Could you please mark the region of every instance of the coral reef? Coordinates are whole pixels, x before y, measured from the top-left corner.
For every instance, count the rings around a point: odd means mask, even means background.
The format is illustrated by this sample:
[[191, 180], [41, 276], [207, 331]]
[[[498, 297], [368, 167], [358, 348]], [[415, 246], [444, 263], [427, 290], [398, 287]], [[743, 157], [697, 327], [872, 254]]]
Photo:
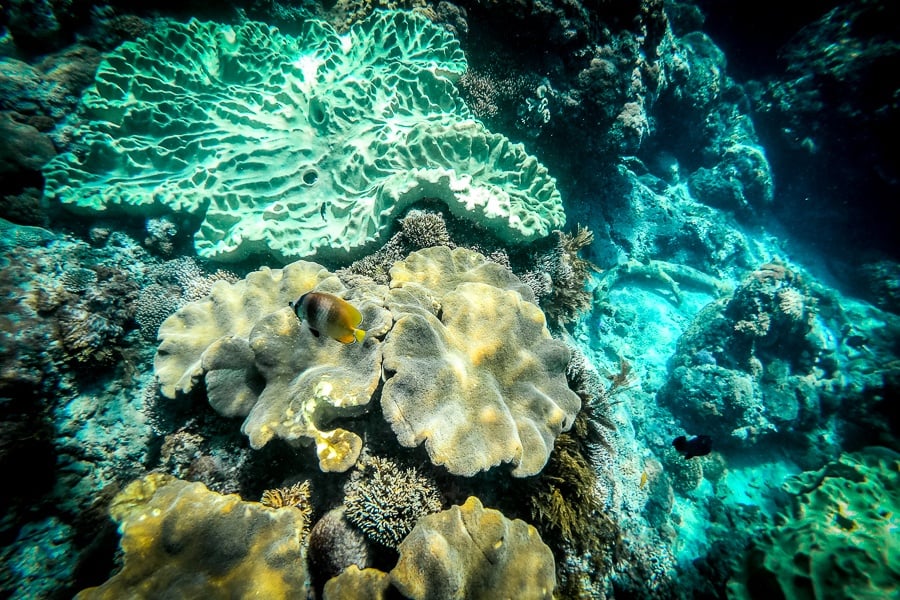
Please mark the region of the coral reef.
[[[324, 429], [335, 416], [350, 416], [364, 412], [380, 378], [381, 346], [379, 338], [391, 325], [390, 314], [382, 307], [384, 291], [375, 288], [347, 290], [339, 280], [315, 263], [299, 261], [278, 270], [263, 269], [234, 284], [217, 281], [208, 297], [185, 306], [162, 324], [159, 335], [161, 341], [154, 363], [162, 394], [169, 398], [190, 391], [202, 378], [211, 406], [222, 415], [247, 417], [242, 428], [253, 448], [260, 448], [276, 436], [288, 440], [314, 441], [322, 470], [343, 471], [353, 465], [362, 447], [358, 435], [342, 429]], [[370, 334], [362, 344], [344, 345], [334, 340], [315, 337], [306, 326], [302, 325], [288, 304], [313, 289], [343, 295], [360, 308]]]
[[383, 368], [387, 376], [381, 399], [383, 413], [403, 446], [412, 447], [424, 443], [433, 463], [446, 466], [451, 473], [470, 476], [504, 462], [512, 462], [514, 476], [523, 477], [539, 473], [546, 462], [557, 434], [570, 428], [581, 403], [578, 396], [568, 388], [564, 373], [571, 354], [564, 344], [551, 338], [539, 307], [524, 299], [518, 290], [532, 291], [510, 272], [471, 250], [437, 247], [414, 253], [391, 269], [391, 289], [387, 302], [397, 320], [385, 340]]
[[248, 435], [252, 447], [259, 448], [275, 436], [288, 440], [304, 438], [314, 440], [321, 470], [342, 472], [353, 465], [361, 450], [362, 440], [353, 433], [340, 428], [331, 429], [330, 422], [336, 418], [353, 416], [365, 412], [380, 380], [382, 352], [380, 339], [391, 325], [391, 315], [382, 307], [384, 291], [377, 287], [346, 290], [334, 276], [318, 284], [315, 290], [342, 295], [361, 311], [368, 333], [363, 343], [342, 344], [325, 336], [316, 337], [298, 319], [291, 308], [285, 307], [259, 320], [245, 343], [231, 338], [209, 352], [205, 359], [212, 373], [207, 373], [207, 389], [231, 388], [233, 378], [226, 372], [221, 383], [215, 371], [221, 368], [229, 371], [243, 360], [248, 350], [252, 353], [255, 367], [266, 384], [249, 410], [238, 405], [248, 399], [238, 398], [236, 403], [226, 396], [227, 406], [211, 398], [211, 402], [219, 413], [247, 415], [242, 430]]
[[110, 509], [111, 516], [120, 526], [125, 561], [122, 569], [102, 585], [84, 590], [76, 596], [79, 600], [132, 597], [199, 597], [225, 594], [233, 598], [265, 597], [274, 599], [302, 597], [307, 593], [305, 555], [301, 542], [306, 520], [301, 511], [294, 508], [271, 509], [256, 503], [242, 501], [238, 495], [223, 496], [209, 491], [201, 483], [188, 483], [166, 475], [151, 474], [132, 483], [114, 499]]
[[[891, 82], [900, 51], [893, 24], [900, 16], [896, 5], [870, 0], [856, 0], [849, 2], [834, 2], [806, 14], [807, 21], [773, 57], [778, 56], [782, 67], [746, 89], [767, 152], [774, 157], [778, 187], [774, 213], [797, 234], [818, 245], [829, 255], [837, 242], [851, 267], [857, 264], [861, 248], [881, 248], [897, 259], [894, 221], [884, 210], [900, 190], [900, 168], [890, 153], [899, 119], [893, 107], [895, 86]], [[758, 29], [752, 25], [766, 12], [751, 4], [748, 12], [756, 17], [750, 22], [729, 15], [729, 22], [740, 31], [732, 39], [779, 39], [757, 35]], [[818, 210], [809, 211], [806, 198], [817, 198]]]
[[203, 375], [202, 355], [219, 340], [248, 339], [252, 329], [261, 318], [287, 306], [331, 275], [317, 264], [300, 261], [284, 268], [273, 270], [266, 268], [248, 275], [245, 279], [232, 284], [222, 281], [213, 285], [208, 296], [185, 306], [165, 321], [159, 331], [160, 346], [153, 364], [160, 382], [160, 391], [166, 398], [175, 398], [176, 394], [189, 392]]
[[308, 554], [310, 575], [315, 588], [320, 589], [328, 580], [344, 571], [349, 567], [368, 568], [372, 562], [366, 537], [357, 529], [350, 524], [345, 517], [345, 508], [341, 506], [329, 511], [314, 525], [309, 535]]
[[[345, 258], [359, 255], [386, 232], [404, 208], [423, 198], [439, 198], [456, 214], [479, 223], [507, 241], [521, 243], [541, 238], [566, 221], [554, 179], [523, 147], [485, 129], [458, 98], [452, 80], [465, 70], [465, 59], [455, 38], [417, 13], [384, 10], [351, 27], [346, 45], [329, 24], [312, 18], [303, 22], [298, 37], [287, 36], [261, 23], [250, 22], [234, 27], [192, 21], [186, 24], [170, 22], [136, 42], [123, 43], [99, 68], [96, 83], [82, 96], [82, 127], [75, 132], [79, 151], [62, 154], [45, 166], [45, 195], [80, 213], [114, 212], [150, 216], [163, 212], [192, 215], [201, 221], [193, 242], [203, 258], [240, 260], [261, 252], [284, 261], [316, 255]], [[170, 114], [175, 95], [180, 110]], [[393, 39], [388, 48], [380, 40]]]
[[759, 597], [762, 592], [786, 598], [831, 597], [874, 598], [887, 597], [896, 592], [896, 583], [900, 577], [900, 545], [896, 532], [900, 524], [900, 454], [881, 447], [871, 447], [855, 453], [844, 454], [818, 471], [805, 472], [786, 481], [782, 488], [791, 496], [787, 513], [765, 530], [762, 536], [754, 542], [729, 585], [729, 595], [740, 600]]
[[72, 527], [62, 522], [55, 516], [40, 521], [24, 524], [19, 532], [14, 544], [0, 550], [0, 561], [4, 566], [0, 571], [0, 591], [16, 597], [14, 592], [36, 598], [52, 598], [62, 590], [70, 591], [71, 582], [77, 567], [78, 557], [77, 549], [73, 541], [74, 533]]
[[464, 504], [420, 519], [413, 530], [400, 546], [400, 559], [390, 574], [392, 585], [408, 598], [420, 600], [511, 598], [552, 598], [556, 584], [553, 555], [534, 528], [521, 520], [509, 520], [498, 511], [484, 508], [478, 498], [470, 497]]
[[798, 434], [814, 428], [821, 418], [820, 390], [827, 388], [837, 366], [834, 356], [836, 347], [816, 314], [817, 297], [805, 287], [797, 274], [782, 263], [767, 263], [750, 273], [732, 295], [721, 299], [701, 311], [679, 341], [677, 353], [670, 363], [669, 378], [659, 395], [660, 401], [670, 406], [677, 406], [679, 419], [688, 431], [703, 431], [715, 437], [725, 446], [754, 443], [770, 434], [791, 431]]
[[419, 518], [441, 510], [441, 495], [434, 481], [422, 475], [414, 468], [401, 469], [393, 460], [374, 456], [361, 458], [345, 487], [344, 505], [346, 518], [374, 541], [391, 548], [397, 548], [413, 527]]

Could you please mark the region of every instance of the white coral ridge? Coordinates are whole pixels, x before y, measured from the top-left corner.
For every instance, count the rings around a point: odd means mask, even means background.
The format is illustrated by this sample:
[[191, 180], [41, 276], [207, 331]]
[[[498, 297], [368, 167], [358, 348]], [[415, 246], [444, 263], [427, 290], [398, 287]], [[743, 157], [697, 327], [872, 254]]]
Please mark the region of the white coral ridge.
[[310, 18], [295, 37], [255, 21], [232, 26], [196, 21], [165, 24], [143, 39], [121, 45], [99, 66], [95, 84], [83, 94], [77, 151], [59, 155], [45, 167], [46, 195], [79, 212], [119, 211], [144, 217], [162, 213], [190, 214], [199, 225], [193, 241], [200, 257], [237, 261], [261, 253], [284, 262], [306, 257], [359, 258], [378, 242], [404, 208], [424, 198], [439, 198], [458, 216], [476, 221], [510, 243], [531, 242], [564, 225], [565, 218], [554, 178], [523, 146], [491, 132], [472, 117], [453, 84], [468, 66], [456, 38], [418, 13], [380, 10], [340, 37], [327, 23]]

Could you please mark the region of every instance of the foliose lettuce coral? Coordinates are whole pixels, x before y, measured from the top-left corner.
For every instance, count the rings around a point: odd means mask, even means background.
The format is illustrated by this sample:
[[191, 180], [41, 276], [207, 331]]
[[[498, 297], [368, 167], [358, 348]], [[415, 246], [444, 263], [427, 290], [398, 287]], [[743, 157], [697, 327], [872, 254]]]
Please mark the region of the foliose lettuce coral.
[[453, 83], [467, 68], [464, 54], [452, 35], [420, 14], [382, 10], [338, 35], [328, 23], [309, 18], [295, 37], [254, 21], [232, 26], [196, 21], [167, 23], [140, 40], [123, 44], [101, 63], [94, 85], [82, 96], [81, 123], [74, 135], [79, 147], [54, 159], [45, 167], [46, 195], [79, 212], [114, 211], [144, 216], [171, 212], [191, 215], [201, 222], [193, 240], [199, 255], [210, 259], [239, 260], [263, 252], [283, 261], [312, 256], [357, 257], [378, 240], [405, 207], [424, 198], [440, 198], [456, 214], [479, 222], [510, 243], [532, 241], [563, 225], [565, 218], [555, 180], [523, 147], [489, 131], [471, 116]]
[[791, 600], [805, 598], [880, 598], [895, 597], [900, 576], [900, 539], [897, 534], [900, 523], [900, 454], [884, 447], [870, 447], [858, 452], [845, 454], [816, 471], [809, 471], [788, 479], [782, 487], [791, 495], [791, 505], [779, 524], [770, 527], [753, 544], [729, 585], [729, 596], [740, 600], [759, 597], [763, 594]]

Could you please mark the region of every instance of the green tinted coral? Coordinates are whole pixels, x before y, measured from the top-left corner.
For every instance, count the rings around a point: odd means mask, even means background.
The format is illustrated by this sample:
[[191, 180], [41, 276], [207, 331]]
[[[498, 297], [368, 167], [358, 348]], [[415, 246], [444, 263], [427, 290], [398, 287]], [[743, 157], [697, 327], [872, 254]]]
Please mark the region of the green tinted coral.
[[295, 37], [254, 21], [232, 26], [196, 21], [165, 24], [143, 39], [123, 45], [106, 58], [82, 100], [81, 123], [74, 136], [80, 147], [53, 160], [45, 167], [46, 194], [74, 210], [91, 213], [113, 210], [143, 216], [170, 212], [193, 215], [200, 224], [193, 241], [201, 257], [237, 261], [255, 253], [268, 253], [284, 261], [309, 256], [357, 257], [377, 241], [407, 206], [424, 198], [440, 198], [455, 214], [477, 221], [509, 242], [532, 241], [563, 225], [565, 219], [555, 180], [523, 147], [488, 131], [472, 117], [453, 84], [467, 66], [458, 42], [445, 30], [415, 12], [376, 12], [341, 36], [327, 23], [310, 18]]
[[817, 471], [806, 472], [788, 480], [782, 488], [792, 495], [790, 509], [779, 523], [769, 528], [750, 550], [729, 585], [729, 597], [740, 599], [763, 597], [794, 599], [882, 598], [895, 597], [900, 576], [900, 537], [896, 534], [900, 526], [900, 454], [884, 448], [874, 447], [856, 453], [846, 454]]

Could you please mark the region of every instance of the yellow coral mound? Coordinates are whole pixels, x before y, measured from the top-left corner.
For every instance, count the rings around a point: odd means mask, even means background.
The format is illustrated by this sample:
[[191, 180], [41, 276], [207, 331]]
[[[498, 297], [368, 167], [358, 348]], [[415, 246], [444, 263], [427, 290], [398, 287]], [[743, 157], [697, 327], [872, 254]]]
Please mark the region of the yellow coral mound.
[[[353, 432], [329, 426], [332, 420], [365, 412], [381, 377], [381, 338], [393, 323], [389, 312], [383, 306], [386, 289], [382, 285], [350, 290], [320, 265], [299, 261], [279, 270], [263, 269], [234, 284], [218, 283], [208, 297], [185, 306], [164, 322], [160, 329], [155, 366], [162, 394], [171, 398], [190, 390], [203, 378], [210, 404], [221, 415], [246, 417], [242, 428], [253, 448], [259, 449], [276, 436], [291, 442], [314, 443], [322, 471], [345, 471], [354, 464], [362, 448], [362, 440]], [[351, 301], [363, 313], [363, 325], [370, 331], [364, 343], [344, 345], [325, 336], [315, 337], [294, 313], [288, 303], [313, 290], [337, 294]]]
[[236, 495], [223, 495], [210, 491], [201, 483], [191, 483], [160, 474], [152, 474], [131, 484], [114, 499], [111, 514], [119, 524], [124, 561], [122, 570], [100, 586], [86, 589], [76, 596], [77, 600], [164, 599], [181, 598], [282, 599], [306, 597], [307, 591], [305, 558], [301, 543], [307, 529], [306, 517], [301, 510], [291, 507], [273, 509], [254, 502], [246, 502]]
[[520, 520], [508, 520], [500, 511], [485, 508], [477, 497], [469, 497], [463, 505], [420, 518], [415, 527], [399, 546], [399, 561], [389, 574], [370, 568], [361, 570], [354, 564], [328, 581], [324, 588], [324, 600], [379, 599], [397, 596], [396, 590], [410, 600], [442, 600], [551, 599], [556, 586], [555, 564], [552, 552], [534, 527]]
[[400, 546], [400, 556], [397, 566], [390, 572], [392, 584], [411, 600], [439, 600], [550, 599], [556, 586], [555, 565], [552, 553], [535, 528], [521, 520], [509, 520], [499, 511], [485, 508], [476, 497], [469, 497], [462, 506], [454, 506], [445, 511], [421, 518], [413, 530]]
[[[564, 373], [571, 355], [564, 344], [550, 336], [543, 313], [516, 290], [522, 285], [509, 270], [495, 264], [486, 264], [482, 256], [465, 249], [430, 248], [413, 254], [392, 269], [392, 287], [388, 301], [397, 321], [385, 340], [383, 365], [387, 379], [382, 392], [382, 410], [402, 445], [412, 447], [424, 442], [433, 463], [446, 466], [453, 474], [470, 476], [504, 462], [514, 464], [513, 475], [521, 477], [538, 474], [548, 459], [557, 435], [570, 428], [581, 405], [578, 396], [570, 390]], [[467, 272], [457, 266], [475, 266]]]

